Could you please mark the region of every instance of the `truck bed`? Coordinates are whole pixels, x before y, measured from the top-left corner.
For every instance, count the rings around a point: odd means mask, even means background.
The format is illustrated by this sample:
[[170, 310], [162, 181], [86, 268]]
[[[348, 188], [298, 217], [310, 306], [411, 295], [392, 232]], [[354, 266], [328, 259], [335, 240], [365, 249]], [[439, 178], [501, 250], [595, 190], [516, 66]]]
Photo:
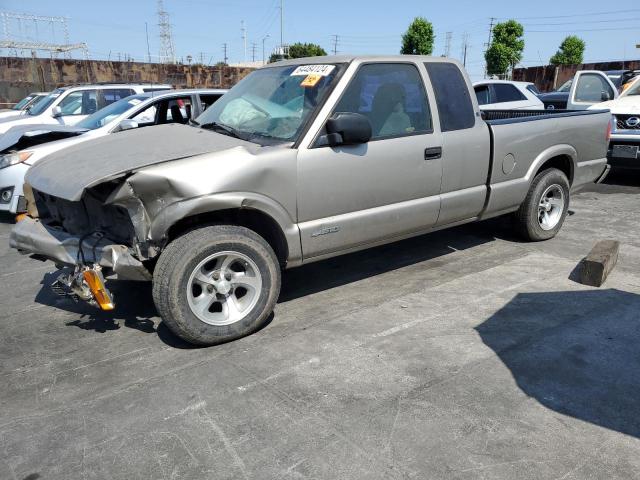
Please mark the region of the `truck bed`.
[[596, 180], [606, 168], [607, 141], [605, 140], [611, 116], [609, 110], [568, 111], [564, 110], [489, 110], [482, 113], [489, 128], [491, 136], [491, 164], [488, 180], [489, 198], [482, 218], [486, 218], [514, 211], [523, 202], [534, 175], [544, 163], [551, 159], [561, 165], [565, 165], [572, 189]]

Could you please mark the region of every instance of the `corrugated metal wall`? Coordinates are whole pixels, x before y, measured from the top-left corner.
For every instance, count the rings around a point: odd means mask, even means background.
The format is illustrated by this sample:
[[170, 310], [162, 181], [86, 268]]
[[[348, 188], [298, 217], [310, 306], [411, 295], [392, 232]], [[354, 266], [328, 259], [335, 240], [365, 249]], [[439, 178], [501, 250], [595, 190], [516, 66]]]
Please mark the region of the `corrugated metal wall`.
[[177, 65], [154, 64], [130, 62], [59, 59], [0, 57], [0, 103], [13, 104], [32, 91], [49, 91], [60, 86], [79, 83], [112, 82], [168, 83], [178, 88], [230, 88], [251, 71], [251, 69], [225, 66]]
[[513, 80], [520, 81], [525, 81], [535, 83], [538, 89], [543, 92], [551, 91], [560, 86], [568, 80], [572, 79], [578, 70], [599, 70], [603, 71], [610, 70], [640, 70], [640, 60], [635, 61], [625, 61], [593, 63], [577, 65], [553, 66], [554, 65], [514, 69], [513, 76]]

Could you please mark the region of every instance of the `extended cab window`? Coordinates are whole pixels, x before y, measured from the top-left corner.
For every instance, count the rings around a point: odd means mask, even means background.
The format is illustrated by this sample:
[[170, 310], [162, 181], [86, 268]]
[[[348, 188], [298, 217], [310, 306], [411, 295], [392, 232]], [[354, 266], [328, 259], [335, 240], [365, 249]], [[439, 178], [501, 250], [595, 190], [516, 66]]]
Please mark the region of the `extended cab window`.
[[475, 114], [468, 87], [466, 82], [459, 68], [454, 63], [438, 62], [425, 63], [435, 92], [435, 98], [439, 114], [441, 127], [442, 132], [472, 128], [475, 124]]
[[394, 137], [419, 133], [427, 133], [432, 131], [431, 117], [423, 82], [416, 67], [408, 64], [369, 64], [360, 67], [336, 107], [335, 112], [344, 112], [359, 113], [368, 117], [371, 123], [373, 132], [372, 138]]
[[520, 101], [526, 100], [525, 95], [520, 92], [515, 86], [507, 84], [493, 84], [494, 92], [496, 99], [496, 103], [502, 103]]

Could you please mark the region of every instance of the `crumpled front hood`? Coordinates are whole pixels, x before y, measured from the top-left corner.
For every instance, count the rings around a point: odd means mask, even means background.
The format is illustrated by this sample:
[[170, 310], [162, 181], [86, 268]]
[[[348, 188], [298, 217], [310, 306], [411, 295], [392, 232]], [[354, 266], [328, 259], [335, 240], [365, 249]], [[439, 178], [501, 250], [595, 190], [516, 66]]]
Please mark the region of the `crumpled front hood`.
[[78, 201], [85, 189], [136, 170], [149, 166], [173, 160], [226, 150], [234, 147], [243, 146], [251, 150], [259, 148], [256, 144], [198, 128], [179, 124], [168, 124], [120, 132], [72, 146], [47, 156], [28, 170], [25, 180], [36, 190], [71, 201]]
[[0, 135], [0, 153], [4, 153], [10, 150], [19, 150], [44, 143], [56, 140], [78, 135], [88, 131], [86, 128], [81, 128], [73, 126], [50, 124], [25, 124], [12, 127], [3, 134]]
[[636, 114], [640, 114], [640, 96], [624, 96], [617, 99], [601, 103], [594, 106], [595, 107], [600, 107], [600, 109], [609, 109], [614, 114], [626, 114], [631, 115]]

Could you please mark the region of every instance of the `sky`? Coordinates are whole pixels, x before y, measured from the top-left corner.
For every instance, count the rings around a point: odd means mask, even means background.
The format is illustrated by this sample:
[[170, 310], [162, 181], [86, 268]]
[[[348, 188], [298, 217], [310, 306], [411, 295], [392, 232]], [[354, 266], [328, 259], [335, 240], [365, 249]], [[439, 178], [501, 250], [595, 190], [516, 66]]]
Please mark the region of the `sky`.
[[[447, 32], [451, 32], [450, 57], [461, 59], [465, 34], [468, 39], [467, 68], [473, 80], [482, 79], [484, 72], [483, 50], [488, 39], [491, 16], [497, 21], [516, 19], [525, 26], [525, 50], [521, 66], [545, 65], [566, 35], [575, 34], [586, 40], [585, 62], [640, 59], [640, 5], [634, 2], [614, 2], [608, 11], [604, 2], [595, 0], [535, 1], [474, 0], [436, 1], [400, 0], [393, 2], [374, 0], [338, 0], [306, 1], [284, 0], [284, 24], [283, 35], [285, 43], [314, 42], [332, 54], [336, 34], [338, 54], [394, 54], [399, 52], [401, 36], [416, 15], [432, 21], [436, 35], [434, 55], [442, 55], [446, 52]], [[252, 44], [255, 43], [255, 60], [261, 60], [263, 38], [267, 55], [280, 41], [280, 0], [164, 0], [165, 10], [169, 13], [177, 57], [185, 59], [190, 54], [194, 62], [215, 63], [223, 59], [223, 44], [227, 43], [229, 63], [245, 61], [241, 27], [243, 21], [247, 34], [247, 60], [252, 61]], [[159, 46], [157, 0], [0, 0], [0, 11], [68, 17], [69, 41], [88, 43], [90, 58], [112, 60], [129, 56], [139, 62], [147, 59], [146, 22], [148, 27], [151, 58], [158, 58]], [[31, 22], [14, 22], [9, 25], [14, 40], [36, 40], [62, 43], [62, 30], [48, 27], [36, 29]]]

